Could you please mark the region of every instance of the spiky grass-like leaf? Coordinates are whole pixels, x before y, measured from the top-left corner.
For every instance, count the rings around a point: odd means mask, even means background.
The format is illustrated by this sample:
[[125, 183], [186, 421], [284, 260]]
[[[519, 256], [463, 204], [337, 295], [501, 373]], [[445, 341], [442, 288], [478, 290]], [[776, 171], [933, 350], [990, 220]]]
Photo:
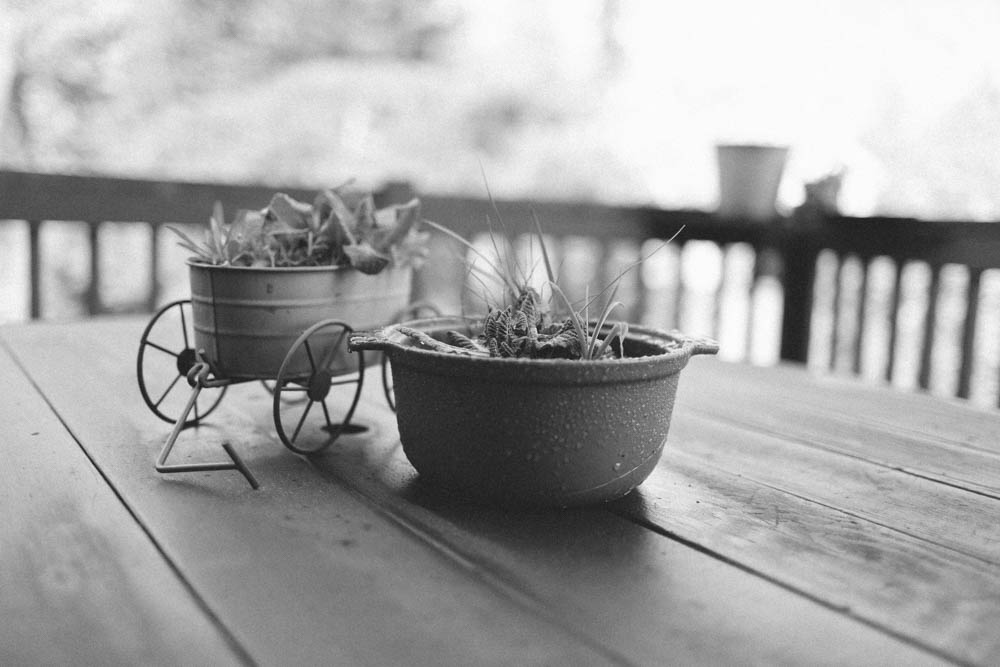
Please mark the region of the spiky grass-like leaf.
[[588, 306], [605, 294], [609, 290], [616, 290], [622, 279], [631, 271], [641, 265], [673, 241], [683, 230], [683, 224], [670, 238], [664, 241], [651, 251], [637, 260], [629, 264], [624, 268], [600, 291], [591, 298], [588, 298], [586, 305]]
[[466, 238], [444, 226], [430, 220], [424, 219], [425, 224], [457, 241], [469, 250], [484, 262], [487, 266], [502, 282], [505, 287], [516, 297], [520, 290], [517, 283], [509, 274], [502, 270], [484, 253]]
[[[498, 260], [503, 266], [505, 278], [516, 286], [527, 284], [529, 276], [519, 265], [513, 252], [502, 251], [498, 246], [489, 216], [487, 216], [487, 222], [490, 232], [489, 236]], [[506, 240], [511, 238], [496, 200], [489, 185], [484, 166], [480, 162], [480, 168], [488, 200], [491, 208], [496, 216], [497, 222], [501, 230], [501, 237]], [[510, 295], [512, 300], [516, 300], [519, 294], [519, 290], [515, 288]]]
[[629, 328], [627, 322], [619, 321], [612, 326], [595, 351], [594, 358], [602, 358], [606, 353], [610, 345], [616, 337], [620, 340], [620, 358], [625, 358], [625, 340], [627, 337]]
[[573, 308], [571, 303], [565, 293], [560, 286], [554, 283], [550, 283], [553, 295], [558, 297], [563, 303], [569, 312], [569, 319], [574, 330], [581, 344], [581, 359], [589, 359], [586, 342], [588, 340], [587, 333], [587, 328], [580, 316]]
[[557, 281], [557, 277], [553, 269], [547, 249], [541, 224], [536, 213], [532, 209], [532, 218], [535, 225], [535, 229], [538, 239], [546, 272], [546, 276], [548, 283], [553, 284]]
[[[620, 283], [615, 286], [610, 295], [608, 301], [604, 307], [598, 318], [596, 327], [587, 345], [593, 350], [597, 347], [599, 335], [613, 310], [619, 307], [624, 308], [624, 303], [614, 300], [620, 286]], [[589, 319], [585, 321], [589, 323]]]

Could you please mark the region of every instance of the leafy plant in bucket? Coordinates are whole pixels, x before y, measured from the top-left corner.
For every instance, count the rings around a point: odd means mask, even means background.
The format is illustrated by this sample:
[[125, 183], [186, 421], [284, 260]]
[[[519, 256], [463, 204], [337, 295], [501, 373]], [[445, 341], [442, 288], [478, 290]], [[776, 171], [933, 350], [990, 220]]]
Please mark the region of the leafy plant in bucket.
[[405, 204], [376, 209], [371, 193], [356, 194], [345, 185], [320, 191], [311, 204], [298, 201], [284, 193], [276, 193], [264, 210], [239, 210], [231, 224], [226, 224], [221, 204], [216, 203], [203, 240], [197, 240], [175, 226], [168, 227], [180, 237], [180, 244], [193, 253], [195, 261], [215, 265], [258, 267], [349, 266], [367, 274], [379, 273], [391, 263], [398, 265], [418, 265], [426, 255], [427, 232], [419, 231], [420, 203], [416, 198]]

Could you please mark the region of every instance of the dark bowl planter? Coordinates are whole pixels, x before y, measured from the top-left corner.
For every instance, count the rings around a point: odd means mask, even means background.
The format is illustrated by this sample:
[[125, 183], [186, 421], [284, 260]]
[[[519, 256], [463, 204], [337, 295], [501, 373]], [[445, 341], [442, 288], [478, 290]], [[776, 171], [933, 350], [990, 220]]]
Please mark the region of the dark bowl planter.
[[694, 354], [714, 354], [718, 349], [716, 342], [630, 325], [625, 359], [591, 361], [507, 359], [452, 355], [414, 346], [397, 328], [408, 325], [440, 339], [449, 328], [469, 332], [469, 322], [459, 318], [435, 318], [390, 326], [379, 331], [352, 335], [350, 349], [382, 349], [391, 361], [399, 432], [405, 455], [424, 480], [486, 503], [505, 506], [566, 507], [604, 502], [626, 495], [654, 470], [666, 442], [680, 371]]

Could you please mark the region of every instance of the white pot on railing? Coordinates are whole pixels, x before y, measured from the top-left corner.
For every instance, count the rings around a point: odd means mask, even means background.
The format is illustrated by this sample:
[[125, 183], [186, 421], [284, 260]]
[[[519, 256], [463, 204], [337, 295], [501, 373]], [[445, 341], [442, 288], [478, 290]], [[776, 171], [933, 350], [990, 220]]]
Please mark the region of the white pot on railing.
[[746, 144], [721, 144], [716, 146], [720, 193], [718, 213], [721, 217], [751, 220], [770, 220], [776, 216], [776, 200], [783, 173], [788, 150], [786, 146]]

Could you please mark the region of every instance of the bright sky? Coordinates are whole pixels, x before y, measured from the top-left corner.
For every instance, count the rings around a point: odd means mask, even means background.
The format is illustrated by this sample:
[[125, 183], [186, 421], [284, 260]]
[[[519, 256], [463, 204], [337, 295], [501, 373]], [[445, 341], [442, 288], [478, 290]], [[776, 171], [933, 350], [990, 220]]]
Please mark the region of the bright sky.
[[[841, 206], [845, 212], [1000, 219], [1000, 153], [992, 146], [1000, 131], [1000, 58], [995, 43], [1000, 31], [1000, 3], [996, 0], [836, 0], [822, 3], [793, 0], [702, 0], [695, 2], [667, 0], [442, 0], [442, 12], [455, 11], [462, 19], [450, 40], [454, 67], [425, 63], [393, 78], [382, 61], [361, 79], [370, 95], [344, 100], [336, 88], [361, 63], [297, 62], [288, 71], [233, 93], [246, 106], [275, 107], [266, 97], [284, 90], [282, 81], [315, 76], [319, 112], [297, 104], [296, 111], [314, 119], [341, 112], [340, 139], [328, 162], [303, 162], [300, 137], [313, 131], [307, 122], [287, 123], [287, 137], [268, 134], [288, 165], [310, 164], [318, 174], [346, 161], [387, 165], [439, 189], [467, 186], [466, 179], [439, 172], [467, 173], [478, 188], [477, 158], [464, 133], [488, 104], [497, 103], [501, 120], [485, 129], [503, 137], [492, 177], [498, 188], [523, 196], [587, 196], [673, 207], [714, 208], [718, 195], [715, 142], [780, 143], [791, 147], [779, 200], [787, 207], [801, 202], [803, 183], [845, 166]], [[173, 106], [145, 108], [161, 79], [155, 76], [134, 77], [133, 50], [122, 47], [102, 64], [107, 85], [119, 91], [118, 108], [156, 115], [128, 137], [113, 114], [93, 114], [92, 126], [104, 125], [124, 154], [109, 156], [127, 170], [162, 167], [157, 126], [174, 146], [177, 134]], [[242, 126], [227, 121], [216, 129], [215, 97], [209, 96], [196, 121], [218, 143], [236, 145], [240, 136], [257, 137], [261, 113], [245, 111]], [[65, 7], [107, 20], [136, 7], [172, 8], [171, 0], [104, 0], [92, 7], [83, 0], [54, 0], [38, 4], [53, 11]], [[412, 96], [432, 86], [447, 91], [438, 104], [390, 117], [383, 89], [396, 84]], [[604, 72], [605, 8], [617, 6], [616, 37], [622, 53], [620, 70]], [[0, 35], [9, 52], [0, 47], [0, 82], [9, 78], [15, 22], [0, 0]], [[130, 25], [129, 39], [147, 52], [158, 48], [145, 23]], [[503, 126], [503, 101], [528, 108], [528, 117]], [[193, 174], [215, 174], [220, 166], [208, 160], [197, 171], [177, 147], [178, 163]], [[36, 135], [58, 135], [58, 112], [47, 112], [48, 126]], [[74, 22], [45, 24], [49, 40]], [[169, 66], [168, 59], [152, 59], [144, 73]], [[405, 154], [378, 149], [381, 141]], [[225, 104], [228, 116], [237, 105]]]
[[[786, 143], [795, 149], [789, 169], [807, 179], [843, 164], [870, 178], [870, 187], [877, 187], [879, 165], [872, 164], [858, 140], [892, 104], [902, 131], [917, 132], [985, 80], [1000, 86], [1000, 65], [995, 38], [1000, 32], [1000, 3], [983, 0], [941, 0], [899, 1], [844, 0], [820, 4], [783, 0], [676, 2], [622, 1], [621, 39], [629, 54], [628, 77], [622, 87], [621, 108], [616, 111], [625, 139], [637, 158], [656, 170], [664, 184], [684, 180], [660, 153], [688, 153], [692, 144], [732, 141]], [[856, 180], [854, 193], [845, 190], [846, 206], [861, 210], [872, 203], [874, 192], [865, 192]], [[693, 189], [706, 180], [698, 176], [685, 183]], [[801, 194], [798, 182], [794, 192], [784, 192], [786, 200]], [[690, 165], [697, 173], [706, 165]]]

